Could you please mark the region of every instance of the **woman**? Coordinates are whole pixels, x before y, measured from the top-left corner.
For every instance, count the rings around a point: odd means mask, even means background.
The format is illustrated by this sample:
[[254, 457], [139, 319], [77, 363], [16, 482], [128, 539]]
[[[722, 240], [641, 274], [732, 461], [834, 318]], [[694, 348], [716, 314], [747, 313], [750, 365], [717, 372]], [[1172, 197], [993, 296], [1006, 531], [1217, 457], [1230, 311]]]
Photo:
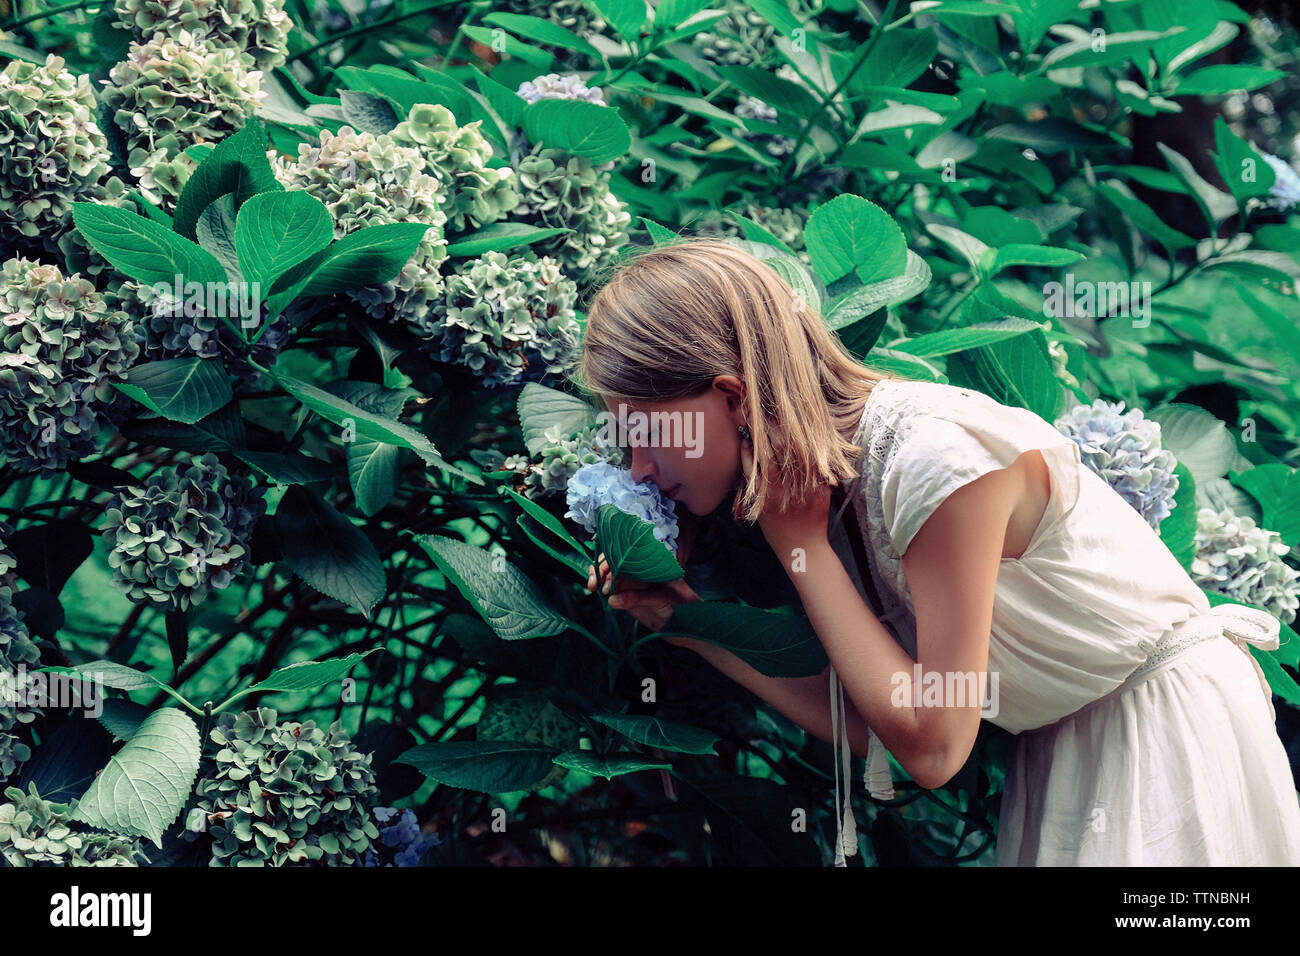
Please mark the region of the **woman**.
[[[1300, 803], [1274, 720], [1269, 687], [1245, 643], [1276, 648], [1279, 623], [1263, 610], [1211, 605], [1141, 515], [1081, 462], [1077, 445], [1036, 414], [951, 385], [884, 378], [860, 365], [768, 266], [723, 241], [691, 240], [638, 253], [621, 267], [590, 304], [578, 383], [615, 414], [674, 412], [696, 416], [703, 455], [654, 441], [631, 449], [633, 478], [655, 483], [691, 516], [707, 515], [737, 490], [731, 509], [739, 520], [755, 522], [785, 567], [831, 663], [821, 676], [799, 679], [767, 678], [731, 653], [704, 641], [674, 637], [836, 750], [837, 802], [841, 770], [848, 785], [849, 752], [868, 758], [867, 782], [874, 796], [892, 796], [885, 748], [921, 787], [942, 787], [969, 759], [982, 717], [1019, 736], [1005, 785], [996, 852], [998, 865], [1300, 865]], [[655, 586], [619, 580], [610, 601], [657, 631], [680, 601], [699, 599], [684, 581]], [[847, 792], [835, 862], [858, 848]], [[587, 585], [612, 590], [603, 556]], [[831, 516], [832, 497], [848, 483], [843, 499]], [[840, 522], [849, 504], [856, 520]]]

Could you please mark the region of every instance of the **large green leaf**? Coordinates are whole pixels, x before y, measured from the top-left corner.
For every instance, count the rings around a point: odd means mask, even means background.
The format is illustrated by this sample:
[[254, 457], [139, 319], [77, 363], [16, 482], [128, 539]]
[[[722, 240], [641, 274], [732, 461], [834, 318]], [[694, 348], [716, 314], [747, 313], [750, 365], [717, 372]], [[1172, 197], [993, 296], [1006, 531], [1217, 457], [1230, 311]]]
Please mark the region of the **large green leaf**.
[[303, 661], [277, 669], [265, 679], [240, 692], [239, 696], [257, 692], [313, 690], [344, 678], [356, 664], [380, 648], [376, 647], [362, 653], [354, 653], [340, 658], [322, 661]]
[[194, 424], [229, 403], [233, 396], [227, 373], [218, 359], [194, 358], [165, 359], [138, 365], [127, 372], [124, 381], [109, 383], [144, 406], [170, 420], [187, 424]]
[[729, 650], [768, 677], [798, 677], [818, 675], [825, 670], [829, 661], [815, 632], [805, 617], [751, 606], [723, 602], [702, 601], [676, 604], [670, 619], [660, 634], [693, 637]]
[[[399, 446], [365, 437], [357, 437], [345, 445], [349, 478], [359, 510], [368, 517], [373, 516], [389, 502], [396, 491], [401, 450]], [[405, 390], [388, 389], [375, 383], [344, 381], [328, 387], [331, 392], [373, 413], [390, 418], [400, 415], [407, 396]]]
[[607, 779], [642, 770], [653, 769], [671, 770], [671, 764], [652, 761], [641, 755], [634, 752], [623, 752], [600, 755], [590, 751], [573, 750], [562, 753], [553, 758], [556, 765], [580, 771]]
[[661, 720], [650, 715], [592, 715], [592, 719], [613, 729], [624, 736], [643, 745], [669, 751], [694, 754], [716, 754], [714, 745], [719, 738], [716, 734], [696, 727]]
[[563, 632], [571, 623], [550, 607], [531, 580], [501, 556], [448, 537], [421, 534], [413, 539], [428, 552], [440, 570], [503, 640], [518, 640], [549, 636]]
[[301, 291], [302, 295], [324, 295], [392, 281], [415, 253], [430, 224], [402, 222], [366, 226], [341, 238], [326, 249], [320, 262], [311, 273]]
[[558, 148], [572, 155], [584, 157], [596, 164], [614, 160], [626, 155], [631, 146], [631, 137], [627, 126], [616, 109], [580, 100], [543, 98], [529, 105], [523, 112], [523, 130], [529, 142], [551, 148]]
[[1240, 204], [1249, 198], [1267, 195], [1275, 181], [1275, 171], [1254, 148], [1232, 132], [1222, 117], [1217, 115], [1215, 125], [1215, 161], [1218, 171], [1234, 197]]
[[1007, 318], [1001, 322], [984, 325], [942, 330], [922, 335], [895, 346], [895, 350], [922, 357], [935, 357], [990, 345], [1041, 328], [1037, 323], [1017, 318]]
[[215, 283], [226, 284], [228, 276], [217, 258], [194, 242], [168, 230], [165, 226], [145, 217], [121, 208], [89, 202], [73, 202], [73, 223], [94, 249], [121, 273], [149, 286], [161, 283], [171, 288], [179, 275], [182, 282]]
[[224, 194], [233, 193], [236, 210], [251, 196], [264, 192], [285, 189], [274, 176], [267, 154], [268, 148], [265, 127], [254, 116], [237, 132], [218, 143], [199, 164], [186, 181], [178, 198], [174, 215], [174, 231], [187, 238], [195, 239], [197, 221], [200, 215], [211, 203]]
[[414, 766], [432, 780], [450, 786], [487, 793], [500, 793], [527, 790], [550, 774], [554, 767], [553, 758], [559, 751], [544, 745], [510, 741], [469, 741], [431, 742], [409, 749], [395, 758], [394, 762]]
[[263, 193], [252, 197], [238, 210], [234, 239], [242, 275], [249, 282], [259, 282], [268, 293], [273, 282], [290, 269], [329, 245], [333, 238], [333, 219], [323, 202], [303, 191]]
[[683, 576], [683, 569], [668, 546], [654, 536], [654, 524], [621, 510], [613, 504], [602, 504], [597, 513], [597, 550], [604, 553], [609, 564], [611, 576], [615, 578], [624, 577], [644, 582], [662, 583], [677, 580]]
[[1190, 569], [1191, 563], [1196, 553], [1195, 537], [1197, 526], [1197, 509], [1195, 501], [1195, 483], [1191, 473], [1185, 464], [1178, 462], [1173, 471], [1179, 483], [1170, 513], [1160, 523], [1158, 535], [1184, 568]]
[[871, 201], [852, 194], [841, 194], [818, 208], [810, 218], [805, 230], [805, 242], [817, 275], [827, 285], [854, 271], [861, 282], [868, 283], [905, 274], [907, 266], [907, 247], [902, 231], [888, 213]]
[[200, 748], [198, 730], [191, 718], [177, 709], [165, 708], [150, 714], [126, 743], [110, 760], [77, 803], [71, 819], [122, 834], [146, 837], [161, 849], [163, 831], [176, 819], [190, 795], [199, 766]]
[[530, 455], [537, 456], [548, 443], [545, 433], [553, 428], [557, 429], [562, 438], [567, 438], [585, 429], [596, 425], [598, 411], [592, 404], [580, 398], [547, 386], [529, 382], [524, 385], [518, 397], [516, 410], [522, 427], [525, 445]]
[[932, 272], [927, 262], [909, 249], [907, 253], [907, 264], [904, 274], [866, 284], [842, 294], [832, 301], [825, 320], [829, 329], [837, 330], [866, 318], [879, 309], [889, 307], [916, 296], [928, 288], [932, 280]]
[[272, 370], [271, 374], [286, 391], [309, 408], [336, 424], [353, 427], [357, 436], [410, 449], [416, 452], [423, 460], [481, 485], [483, 480], [477, 475], [467, 473], [445, 462], [427, 437], [410, 426], [374, 413], [356, 404], [311, 384]]
[[1223, 421], [1204, 409], [1184, 403], [1164, 403], [1145, 411], [1145, 417], [1156, 421], [1160, 427], [1162, 447], [1170, 451], [1190, 472], [1196, 484], [1200, 485], [1222, 476], [1237, 464], [1238, 454], [1234, 440]]
[[291, 485], [280, 500], [274, 519], [275, 532], [282, 551], [291, 568], [309, 585], [324, 594], [358, 610], [368, 618], [373, 607], [386, 593], [386, 577], [383, 564], [374, 546], [364, 532], [311, 489], [301, 485]]

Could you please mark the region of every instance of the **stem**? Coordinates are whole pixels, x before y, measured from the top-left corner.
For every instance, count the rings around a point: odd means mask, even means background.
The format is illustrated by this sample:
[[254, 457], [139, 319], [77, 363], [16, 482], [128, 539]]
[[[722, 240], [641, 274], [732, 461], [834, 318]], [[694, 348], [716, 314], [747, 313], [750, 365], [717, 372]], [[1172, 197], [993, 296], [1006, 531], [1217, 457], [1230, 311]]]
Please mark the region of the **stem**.
[[327, 38], [288, 57], [286, 65], [342, 40], [372, 32], [411, 18], [460, 2], [460, 0], [437, 0], [434, 3], [382, 20], [353, 27]]
[[97, 4], [100, 0], [77, 0], [79, 1], [39, 12], [16, 20], [9, 24], [7, 29], [12, 29], [59, 14], [85, 8]]

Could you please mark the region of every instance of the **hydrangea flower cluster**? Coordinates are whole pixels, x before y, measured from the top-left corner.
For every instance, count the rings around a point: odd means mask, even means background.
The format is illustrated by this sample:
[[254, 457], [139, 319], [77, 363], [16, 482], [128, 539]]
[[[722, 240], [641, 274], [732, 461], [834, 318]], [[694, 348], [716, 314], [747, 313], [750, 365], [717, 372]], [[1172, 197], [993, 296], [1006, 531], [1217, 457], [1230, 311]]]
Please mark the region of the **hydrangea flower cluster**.
[[124, 486], [106, 508], [103, 537], [110, 550], [108, 561], [114, 583], [134, 602], [166, 610], [184, 610], [202, 601], [211, 588], [226, 588], [246, 565], [252, 529], [265, 510], [265, 502], [248, 477], [231, 473], [209, 452], [189, 463], [163, 467], [137, 485]]
[[16, 468], [51, 475], [95, 449], [98, 432], [113, 421], [110, 412], [119, 405], [119, 394], [109, 383], [121, 378], [138, 356], [132, 321], [126, 312], [111, 309], [90, 281], [76, 274], [66, 279], [57, 267], [18, 257], [0, 265], [0, 451]]
[[0, 246], [56, 249], [59, 238], [71, 229], [71, 202], [97, 198], [100, 180], [108, 173], [110, 156], [106, 139], [95, 120], [96, 104], [88, 76], [75, 76], [65, 68], [63, 59], [51, 54], [42, 66], [15, 59], [0, 72], [0, 142], [4, 159], [0, 165]]
[[446, 216], [446, 226], [456, 232], [471, 230], [503, 218], [516, 207], [519, 199], [514, 169], [507, 165], [496, 167], [487, 165], [493, 154], [492, 146], [482, 134], [480, 119], [460, 127], [450, 110], [439, 104], [416, 104], [390, 134], [396, 143], [418, 148], [423, 157], [424, 170], [444, 187], [445, 195], [439, 198], [441, 211]]
[[559, 261], [568, 275], [581, 285], [592, 281], [597, 271], [611, 263], [628, 240], [631, 217], [622, 201], [611, 192], [609, 170], [599, 168], [587, 159], [538, 144], [515, 163], [521, 200], [511, 218], [545, 228], [560, 228], [566, 231], [550, 239], [534, 244], [532, 248], [540, 256], [549, 256]]
[[175, 37], [184, 29], [210, 46], [228, 48], [242, 55], [249, 68], [265, 72], [283, 64], [287, 55], [288, 35], [294, 23], [284, 8], [284, 0], [116, 0], [114, 8], [119, 20], [116, 26], [132, 30], [136, 40], [146, 40], [159, 34]]
[[1145, 418], [1141, 409], [1133, 409], [1122, 415], [1124, 402], [1113, 404], [1097, 398], [1090, 406], [1079, 404], [1055, 421], [1056, 428], [1079, 445], [1082, 462], [1101, 477], [1135, 509], [1157, 531], [1163, 519], [1170, 514], [1179, 483], [1174, 470], [1178, 462], [1173, 454], [1162, 448], [1160, 423]]
[[26, 795], [17, 787], [6, 788], [4, 792], [7, 802], [0, 803], [0, 860], [12, 867], [92, 866], [97, 867], [132, 866], [149, 863], [138, 838], [131, 838], [109, 833], [73, 829], [71, 805], [42, 800], [34, 784], [30, 784]]
[[1282, 559], [1291, 550], [1277, 532], [1258, 527], [1251, 516], [1235, 514], [1229, 507], [1218, 511], [1202, 506], [1197, 512], [1196, 555], [1191, 564], [1192, 579], [1202, 587], [1266, 609], [1290, 626], [1295, 620], [1300, 602], [1300, 573]]
[[[739, 118], [756, 120], [760, 122], [775, 123], [778, 118], [777, 110], [755, 97], [741, 93], [733, 113]], [[785, 157], [793, 150], [795, 142], [782, 134], [757, 132], [746, 129], [738, 133], [746, 139], [759, 142], [771, 156], [778, 157]]]
[[[540, 691], [519, 692], [507, 690], [493, 696], [488, 702], [478, 720], [476, 727], [476, 740], [502, 740], [541, 744], [563, 751], [578, 749], [583, 729]], [[535, 792], [557, 783], [567, 775], [567, 768], [556, 765], [541, 779], [528, 788]]]
[[1291, 165], [1279, 157], [1266, 153], [1262, 156], [1273, 170], [1275, 175], [1274, 183], [1270, 188], [1270, 198], [1266, 203], [1281, 212], [1300, 204], [1300, 176]]
[[370, 754], [360, 753], [339, 721], [321, 729], [314, 721], [277, 723], [277, 711], [261, 707], [236, 714], [224, 712], [208, 735], [219, 747], [214, 775], [200, 780], [196, 788], [197, 804], [187, 823], [191, 829], [205, 815], [213, 838], [211, 866], [262, 865], [360, 866], [380, 834], [368, 811], [378, 794]]
[[[40, 655], [38, 647], [31, 639], [22, 618], [22, 614], [12, 603], [17, 580], [15, 571], [16, 559], [3, 543], [14, 533], [12, 527], [0, 521], [0, 673], [15, 674], [18, 667], [38, 666]], [[31, 723], [42, 712], [37, 708], [20, 708], [15, 701], [0, 693], [0, 782], [10, 779], [31, 756], [31, 749], [14, 731], [19, 725]]]
[[215, 142], [242, 128], [266, 94], [261, 88], [262, 72], [248, 69], [242, 52], [220, 46], [209, 46], [184, 29], [174, 36], [158, 32], [143, 42], [132, 42], [127, 59], [112, 67], [101, 98], [123, 135], [127, 151], [127, 164], [144, 197], [172, 213], [182, 187], [198, 163], [184, 151], [200, 142]]
[[547, 494], [566, 491], [569, 478], [583, 465], [603, 461], [616, 465], [622, 463], [622, 450], [605, 442], [603, 430], [596, 428], [588, 428], [576, 433], [564, 434], [556, 425], [544, 432], [544, 444], [534, 462], [526, 455], [515, 454], [506, 456], [496, 448], [471, 450], [470, 455], [487, 471], [513, 470], [524, 477], [515, 490], [532, 500]]
[[595, 534], [599, 509], [606, 504], [612, 504], [624, 512], [654, 524], [654, 537], [676, 554], [678, 527], [674, 501], [661, 495], [660, 490], [654, 484], [634, 482], [629, 471], [602, 461], [585, 465], [578, 469], [568, 481], [566, 492], [568, 508], [564, 516], [575, 519], [589, 534]]
[[[808, 214], [802, 207], [772, 208], [749, 202], [735, 210], [760, 225], [794, 251], [795, 256], [811, 266], [811, 259], [806, 250], [804, 239], [804, 229]], [[742, 236], [742, 232], [734, 220], [719, 210], [709, 209], [689, 225], [690, 229], [698, 235], [725, 238]]]
[[598, 88], [589, 88], [584, 80], [576, 74], [561, 75], [556, 73], [550, 73], [522, 83], [516, 93], [530, 104], [545, 98], [552, 98], [582, 100], [599, 105], [605, 106], [603, 91]]
[[[438, 269], [447, 255], [444, 228], [448, 218], [444, 208], [453, 202], [448, 184], [424, 172], [424, 158], [419, 147], [400, 145], [391, 134], [358, 133], [345, 125], [335, 134], [323, 129], [317, 146], [301, 143], [296, 161], [269, 152], [276, 179], [289, 190], [304, 190], [325, 204], [335, 222], [335, 239], [367, 226], [401, 222], [430, 224], [416, 251], [396, 278], [382, 284], [348, 292], [374, 317], [414, 326], [418, 334], [429, 306], [442, 297], [444, 280]], [[424, 123], [422, 112], [418, 121], [408, 120], [404, 134], [418, 142], [417, 128]]]
[[577, 288], [553, 259], [509, 258], [503, 253], [493, 251], [471, 261], [447, 279], [443, 304], [429, 313], [423, 335], [441, 345], [440, 361], [465, 364], [490, 387], [538, 380], [547, 374], [563, 374], [577, 363], [582, 333], [573, 306], [577, 298]]
[[[366, 852], [364, 865], [368, 867], [385, 866], [410, 867], [417, 866], [427, 849], [440, 844], [440, 839], [436, 833], [423, 834], [413, 811], [409, 808], [399, 811], [390, 807], [374, 807], [373, 813], [377, 822], [389, 824], [379, 828], [379, 838], [384, 847], [393, 850], [392, 854], [377, 852], [374, 848]], [[381, 863], [381, 859], [390, 856], [393, 861]], [[395, 815], [396, 821], [389, 823]]]
[[773, 44], [776, 31], [763, 16], [740, 0], [725, 0], [723, 7], [729, 14], [713, 22], [710, 29], [696, 33], [692, 38], [692, 45], [699, 54], [718, 65], [752, 65], [762, 61]]

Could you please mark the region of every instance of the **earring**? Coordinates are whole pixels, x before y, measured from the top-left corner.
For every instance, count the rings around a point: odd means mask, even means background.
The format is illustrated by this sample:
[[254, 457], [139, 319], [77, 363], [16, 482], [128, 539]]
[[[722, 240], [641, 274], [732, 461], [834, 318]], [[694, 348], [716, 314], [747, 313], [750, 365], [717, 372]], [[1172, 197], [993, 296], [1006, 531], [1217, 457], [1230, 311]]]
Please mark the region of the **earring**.
[[752, 441], [752, 436], [748, 428], [743, 424], [736, 426], [738, 427], [738, 431], [742, 438], [747, 441]]

